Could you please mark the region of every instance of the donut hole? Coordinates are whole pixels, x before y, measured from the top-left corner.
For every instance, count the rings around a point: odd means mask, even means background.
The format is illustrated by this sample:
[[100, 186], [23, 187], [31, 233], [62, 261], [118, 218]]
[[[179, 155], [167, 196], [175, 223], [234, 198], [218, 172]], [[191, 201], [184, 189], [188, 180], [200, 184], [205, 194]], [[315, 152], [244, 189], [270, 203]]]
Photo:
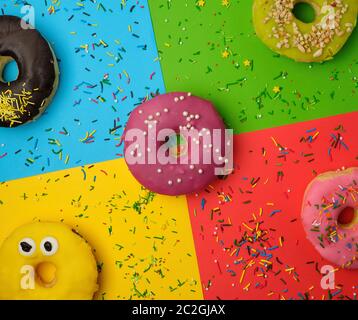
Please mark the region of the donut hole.
[[167, 144], [168, 148], [166, 156], [170, 155], [176, 158], [178, 158], [186, 154], [187, 152], [188, 147], [187, 145], [187, 141], [185, 137], [179, 133], [177, 133], [177, 134], [165, 137], [165, 142], [162, 144]]
[[343, 209], [342, 209], [338, 216], [337, 221], [339, 226], [345, 228], [349, 228], [353, 226], [357, 221], [358, 219], [357, 210], [356, 210], [352, 207], [347, 207]]
[[307, 2], [300, 1], [295, 4], [293, 9], [292, 12], [295, 17], [300, 21], [304, 23], [310, 23], [314, 22], [316, 17], [316, 13], [314, 8], [311, 4]]
[[8, 58], [4, 65], [3, 66], [1, 72], [1, 78], [3, 82], [7, 83], [12, 82], [17, 80], [19, 75], [19, 70], [17, 62], [11, 58]]

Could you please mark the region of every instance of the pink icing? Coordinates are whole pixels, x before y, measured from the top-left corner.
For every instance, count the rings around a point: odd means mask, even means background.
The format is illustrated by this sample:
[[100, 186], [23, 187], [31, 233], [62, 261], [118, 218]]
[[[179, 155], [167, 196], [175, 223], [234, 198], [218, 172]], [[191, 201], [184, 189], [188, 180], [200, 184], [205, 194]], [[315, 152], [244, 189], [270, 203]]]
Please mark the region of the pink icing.
[[357, 212], [358, 208], [358, 168], [351, 168], [343, 171], [326, 173], [319, 176], [314, 179], [307, 188], [304, 199], [302, 211], [302, 222], [308, 238], [322, 257], [335, 264], [345, 268], [358, 269], [358, 223], [354, 223], [348, 227], [343, 227], [339, 225], [337, 221], [340, 214], [344, 208], [351, 207]]
[[[222, 133], [221, 146], [216, 150], [216, 156], [222, 159], [221, 155], [225, 155], [224, 147], [225, 148], [224, 134], [225, 126], [221, 118], [211, 103], [198, 97], [193, 96], [189, 93], [178, 92], [176, 93], [170, 93], [158, 96], [144, 103], [131, 112], [126, 128], [125, 135], [131, 129], [139, 129], [145, 132], [144, 135], [148, 136], [148, 126], [155, 121], [157, 132], [163, 129], [171, 129], [178, 133], [181, 127], [194, 128], [199, 131], [204, 133], [208, 131], [212, 132], [213, 129], [220, 129]], [[172, 195], [177, 195], [186, 194], [201, 190], [210, 184], [216, 177], [214, 170], [219, 165], [215, 165], [213, 161], [209, 164], [203, 163], [203, 156], [205, 152], [211, 152], [213, 155], [213, 145], [201, 145], [206, 148], [200, 154], [200, 163], [193, 165], [190, 160], [191, 154], [190, 142], [188, 142], [187, 152], [182, 157], [188, 161], [187, 164], [178, 163], [174, 164], [150, 164], [147, 159], [152, 151], [155, 154], [163, 143], [156, 141], [154, 150], [140, 150], [135, 153], [140, 156], [146, 155], [146, 164], [131, 164], [128, 160], [128, 154], [127, 150], [133, 142], [125, 141], [125, 154], [127, 164], [134, 177], [144, 186], [150, 190], [161, 194]], [[204, 142], [200, 140], [200, 145]]]

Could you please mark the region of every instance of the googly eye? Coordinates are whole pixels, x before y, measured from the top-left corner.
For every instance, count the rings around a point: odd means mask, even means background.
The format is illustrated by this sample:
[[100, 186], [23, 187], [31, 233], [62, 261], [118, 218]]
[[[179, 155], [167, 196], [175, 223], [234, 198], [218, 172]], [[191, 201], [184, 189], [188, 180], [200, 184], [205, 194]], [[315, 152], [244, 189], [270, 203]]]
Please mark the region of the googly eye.
[[55, 238], [51, 237], [46, 237], [41, 241], [40, 248], [44, 256], [51, 256], [55, 254], [57, 252], [58, 248], [58, 242]]
[[36, 249], [36, 245], [33, 239], [29, 238], [23, 238], [19, 243], [18, 247], [19, 253], [23, 256], [32, 256]]

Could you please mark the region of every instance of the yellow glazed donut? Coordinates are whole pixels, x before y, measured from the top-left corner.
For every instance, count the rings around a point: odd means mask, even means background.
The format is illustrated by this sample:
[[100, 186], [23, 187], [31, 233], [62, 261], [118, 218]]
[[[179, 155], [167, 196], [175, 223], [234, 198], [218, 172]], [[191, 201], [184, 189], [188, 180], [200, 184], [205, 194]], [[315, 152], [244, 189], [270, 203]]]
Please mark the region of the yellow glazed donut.
[[[253, 19], [256, 33], [261, 40], [270, 48], [274, 51], [280, 54], [301, 62], [320, 62], [331, 59], [343, 46], [351, 34], [356, 24], [358, 8], [358, 0], [255, 0], [253, 8]], [[307, 3], [313, 7], [315, 14], [314, 22], [306, 23], [296, 18], [293, 12], [295, 6], [300, 3]]]
[[79, 300], [92, 299], [94, 294], [98, 290], [97, 279], [98, 274], [96, 262], [90, 247], [85, 240], [75, 233], [67, 226], [61, 223], [35, 222], [18, 228], [4, 241], [0, 249], [0, 299], [15, 300], [34, 300], [43, 299], [60, 300], [64, 299], [73, 300]]

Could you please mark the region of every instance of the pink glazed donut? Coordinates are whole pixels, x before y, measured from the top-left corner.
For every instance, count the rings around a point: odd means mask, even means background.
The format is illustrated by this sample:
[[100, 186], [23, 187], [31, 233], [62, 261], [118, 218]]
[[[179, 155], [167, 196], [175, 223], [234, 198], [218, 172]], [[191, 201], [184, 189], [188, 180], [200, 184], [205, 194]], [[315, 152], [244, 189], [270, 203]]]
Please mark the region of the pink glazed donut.
[[316, 177], [308, 186], [305, 193], [302, 211], [302, 222], [308, 238], [322, 257], [335, 264], [343, 268], [352, 269], [358, 269], [358, 168], [351, 168], [336, 172], [327, 172]]
[[[177, 92], [157, 96], [134, 109], [129, 118], [124, 134], [124, 145], [125, 159], [130, 171], [143, 186], [156, 193], [168, 195], [179, 195], [191, 193], [201, 190], [213, 182], [218, 174], [214, 169], [219, 168], [227, 168], [232, 162], [232, 152], [226, 152], [232, 144], [232, 135], [227, 136], [224, 123], [212, 104], [208, 101], [184, 92]], [[214, 132], [220, 133], [220, 137], [209, 141], [207, 137], [214, 138]], [[199, 148], [195, 156], [191, 146]], [[204, 161], [205, 157], [211, 157], [211, 161]], [[192, 140], [187, 134], [193, 134]]]

